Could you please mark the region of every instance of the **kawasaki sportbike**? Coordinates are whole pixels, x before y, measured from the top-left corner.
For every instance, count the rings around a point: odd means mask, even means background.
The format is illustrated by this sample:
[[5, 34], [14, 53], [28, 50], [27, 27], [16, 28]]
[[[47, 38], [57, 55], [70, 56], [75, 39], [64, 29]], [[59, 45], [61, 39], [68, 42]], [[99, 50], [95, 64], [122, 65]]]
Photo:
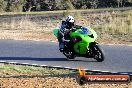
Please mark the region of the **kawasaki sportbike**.
[[[64, 50], [62, 51], [65, 56], [69, 59], [73, 59], [78, 56], [79, 57], [93, 58], [97, 60], [99, 62], [105, 61], [104, 60], [104, 54], [102, 50], [96, 41], [97, 37], [97, 34], [96, 33], [93, 29], [89, 28], [81, 27], [77, 27], [70, 30], [72, 31], [69, 31], [69, 34], [70, 40], [67, 40], [63, 39], [64, 43]], [[56, 37], [58, 37], [59, 32], [59, 28], [54, 28], [53, 32]]]

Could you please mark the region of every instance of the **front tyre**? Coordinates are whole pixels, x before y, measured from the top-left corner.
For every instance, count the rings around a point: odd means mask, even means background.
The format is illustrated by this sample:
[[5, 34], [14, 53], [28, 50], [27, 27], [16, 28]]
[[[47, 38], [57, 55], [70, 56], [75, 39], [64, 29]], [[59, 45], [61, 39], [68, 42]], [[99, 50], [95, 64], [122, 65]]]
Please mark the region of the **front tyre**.
[[99, 62], [105, 61], [104, 60], [104, 53], [102, 49], [101, 49], [99, 45], [94, 45], [93, 48], [93, 55], [94, 59], [95, 59]]

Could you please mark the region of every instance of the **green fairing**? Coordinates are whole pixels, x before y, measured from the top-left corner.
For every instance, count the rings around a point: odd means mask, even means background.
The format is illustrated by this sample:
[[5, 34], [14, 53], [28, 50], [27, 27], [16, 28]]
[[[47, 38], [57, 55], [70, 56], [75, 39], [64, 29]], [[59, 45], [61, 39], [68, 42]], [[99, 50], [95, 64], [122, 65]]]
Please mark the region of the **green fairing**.
[[59, 29], [60, 28], [54, 28], [52, 32], [53, 32], [53, 34], [57, 37]]
[[[96, 37], [97, 39], [97, 34], [96, 33], [93, 29], [89, 28], [88, 29], [90, 32], [90, 34], [82, 34], [80, 33], [81, 29], [76, 29], [76, 31], [74, 32], [71, 31], [70, 33], [70, 37], [73, 38], [77, 38], [75, 37], [79, 36], [83, 39], [81, 40], [83, 41], [77, 42], [74, 46], [75, 53], [76, 52], [80, 54], [86, 54], [87, 50], [87, 48], [91, 42], [95, 42]], [[93, 34], [94, 38], [89, 37], [89, 35], [90, 35]]]

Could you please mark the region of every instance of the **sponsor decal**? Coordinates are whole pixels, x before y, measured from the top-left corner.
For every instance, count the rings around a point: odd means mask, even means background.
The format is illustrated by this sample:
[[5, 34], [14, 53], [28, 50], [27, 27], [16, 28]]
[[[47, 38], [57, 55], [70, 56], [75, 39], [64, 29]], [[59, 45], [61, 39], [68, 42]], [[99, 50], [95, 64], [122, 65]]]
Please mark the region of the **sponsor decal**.
[[84, 69], [79, 68], [79, 75], [77, 79], [79, 84], [82, 85], [88, 82], [96, 82], [109, 83], [113, 82], [116, 83], [114, 82], [118, 83], [122, 83], [126, 82], [126, 83], [130, 82], [130, 76], [128, 75], [122, 74], [124, 75], [120, 74], [92, 74], [86, 75], [86, 73]]

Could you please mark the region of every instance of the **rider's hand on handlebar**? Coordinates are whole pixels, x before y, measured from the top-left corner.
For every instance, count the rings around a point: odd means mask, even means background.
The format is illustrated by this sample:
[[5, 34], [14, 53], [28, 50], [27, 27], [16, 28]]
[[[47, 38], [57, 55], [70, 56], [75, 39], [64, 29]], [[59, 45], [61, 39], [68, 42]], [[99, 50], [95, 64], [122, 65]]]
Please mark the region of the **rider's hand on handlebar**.
[[71, 31], [74, 32], [76, 31], [76, 28], [72, 28]]
[[70, 40], [66, 40], [63, 35], [62, 41], [65, 42], [70, 42]]

